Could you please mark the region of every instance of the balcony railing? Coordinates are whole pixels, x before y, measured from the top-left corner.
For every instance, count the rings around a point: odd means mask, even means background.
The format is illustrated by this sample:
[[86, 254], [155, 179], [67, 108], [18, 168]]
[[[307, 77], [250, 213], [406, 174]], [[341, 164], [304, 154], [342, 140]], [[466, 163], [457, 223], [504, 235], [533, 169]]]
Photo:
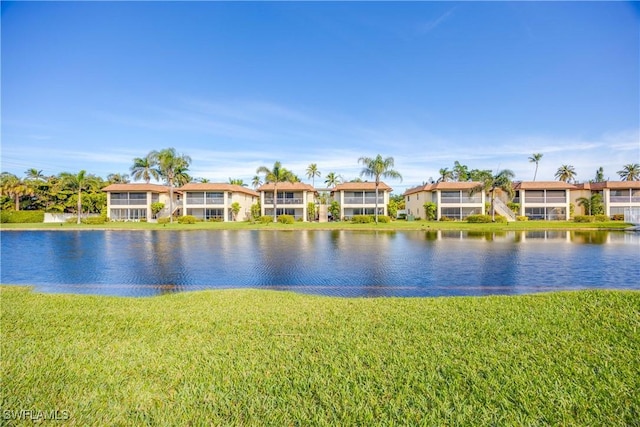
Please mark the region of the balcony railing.
[[444, 204], [451, 204], [472, 203], [482, 203], [482, 197], [480, 196], [478, 197], [441, 197], [441, 203]]
[[[344, 203], [347, 204], [351, 205], [358, 204], [375, 204], [376, 202], [376, 198], [374, 197], [345, 197], [344, 199]], [[384, 201], [384, 197], [378, 197], [378, 203], [383, 205]]]
[[535, 203], [558, 204], [562, 204], [566, 203], [566, 198], [564, 197], [533, 197], [525, 196], [525, 202], [528, 203]]
[[144, 199], [112, 199], [110, 202], [111, 205], [121, 205], [119, 206], [126, 205], [146, 206], [148, 200]]
[[[277, 198], [276, 200], [278, 205], [302, 205], [303, 203], [303, 198]], [[273, 205], [274, 198], [265, 198], [265, 205]]]
[[[189, 205], [201, 205], [205, 204], [205, 198], [201, 197], [188, 197], [186, 200], [186, 204]], [[224, 199], [222, 198], [211, 198], [207, 197], [206, 200], [206, 204], [209, 205], [220, 205], [224, 204]]]
[[610, 202], [613, 203], [630, 203], [628, 202], [635, 203], [640, 203], [640, 197], [636, 196], [610, 196]]

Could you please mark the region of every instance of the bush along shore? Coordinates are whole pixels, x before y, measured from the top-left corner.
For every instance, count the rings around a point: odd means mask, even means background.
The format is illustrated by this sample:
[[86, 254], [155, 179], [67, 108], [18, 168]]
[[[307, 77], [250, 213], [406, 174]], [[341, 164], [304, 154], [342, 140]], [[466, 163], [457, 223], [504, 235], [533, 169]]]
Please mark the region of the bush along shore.
[[640, 417], [640, 291], [584, 291], [515, 296], [433, 298], [344, 299], [255, 290], [226, 290], [175, 294], [139, 299], [90, 296], [40, 294], [23, 287], [3, 286], [1, 323], [2, 375], [1, 395], [4, 420], [10, 423], [32, 425], [22, 410], [39, 411], [41, 416], [61, 415], [69, 425], [589, 425], [636, 426]]
[[386, 217], [379, 217], [379, 223], [375, 224], [368, 216], [357, 216], [351, 221], [319, 222], [308, 222], [294, 221], [292, 216], [282, 215], [278, 222], [274, 222], [271, 216], [260, 217], [255, 221], [232, 222], [212, 221], [198, 221], [192, 216], [179, 217], [173, 224], [167, 221], [151, 222], [128, 222], [106, 221], [101, 218], [89, 218], [78, 225], [75, 220], [63, 223], [21, 222], [9, 222], [0, 224], [0, 230], [40, 229], [53, 230], [71, 230], [94, 229], [117, 230], [197, 230], [235, 229], [308, 230], [364, 230], [453, 230], [501, 231], [510, 230], [563, 230], [580, 229], [603, 230], [622, 230], [631, 228], [632, 224], [621, 221], [604, 220], [600, 221], [525, 221], [507, 222], [503, 221], [485, 222], [484, 218], [478, 219], [474, 217], [469, 221], [434, 221], [416, 220], [412, 221], [400, 220], [391, 221]]

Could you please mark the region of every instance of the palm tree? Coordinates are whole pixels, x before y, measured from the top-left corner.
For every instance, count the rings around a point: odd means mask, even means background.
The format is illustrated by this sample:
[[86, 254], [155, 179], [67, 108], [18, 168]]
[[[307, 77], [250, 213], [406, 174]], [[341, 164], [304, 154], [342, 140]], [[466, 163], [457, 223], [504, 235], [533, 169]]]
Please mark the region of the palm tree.
[[265, 182], [274, 184], [273, 196], [274, 212], [273, 218], [274, 222], [277, 222], [277, 189], [278, 183], [287, 182], [296, 182], [296, 176], [291, 172], [283, 167], [278, 160], [274, 164], [273, 169], [270, 169], [265, 166], [261, 166], [257, 168], [256, 173], [265, 175]]
[[129, 175], [127, 174], [114, 173], [107, 175], [107, 181], [111, 184], [124, 184], [129, 183]]
[[497, 174], [485, 177], [481, 184], [470, 190], [470, 196], [480, 191], [486, 191], [490, 193], [491, 210], [492, 214], [492, 220], [495, 221], [495, 210], [494, 206], [495, 196], [495, 190], [499, 188], [507, 193], [510, 199], [512, 198], [513, 194], [512, 180], [515, 176], [514, 172], [508, 169], [500, 170]]
[[151, 151], [153, 152], [148, 153], [146, 157], [142, 158], [134, 158], [133, 161], [134, 162], [130, 169], [132, 173], [132, 179], [137, 180], [142, 179], [148, 184], [152, 176], [157, 182], [160, 178], [160, 171], [156, 168], [157, 164], [157, 161], [155, 157], [155, 151]]
[[315, 176], [319, 177], [322, 175], [321, 174], [317, 167], [317, 164], [314, 163], [310, 164], [306, 170], [306, 177], [312, 179], [312, 185], [315, 189]]
[[598, 193], [595, 193], [588, 198], [584, 197], [581, 197], [576, 200], [578, 205], [584, 207], [585, 213], [587, 215], [597, 215], [603, 213], [602, 199], [602, 195]]
[[235, 179], [229, 178], [229, 184], [242, 186], [246, 187], [248, 185], [244, 183], [243, 179]]
[[393, 169], [394, 165], [394, 161], [393, 157], [388, 157], [384, 159], [378, 154], [376, 158], [362, 157], [358, 159], [358, 163], [362, 163], [364, 166], [359, 176], [367, 176], [375, 179], [375, 222], [378, 223], [378, 198], [380, 177], [391, 178], [396, 178], [402, 181], [402, 177], [400, 173]]
[[60, 174], [60, 178], [67, 187], [77, 192], [77, 224], [81, 224], [82, 204], [82, 192], [96, 186], [97, 180], [93, 175], [88, 175], [84, 169], [75, 174], [64, 172]]
[[540, 161], [543, 156], [543, 154], [541, 153], [535, 153], [527, 159], [529, 159], [529, 162], [535, 163], [536, 166], [535, 169], [533, 181], [537, 180], [536, 179], [538, 168], [539, 161]]
[[0, 176], [0, 195], [5, 195], [14, 201], [14, 208], [16, 211], [20, 211], [20, 200], [22, 196], [25, 196], [33, 193], [33, 189], [25, 182], [23, 180], [12, 174], [4, 171]]
[[461, 164], [457, 161], [455, 161], [454, 163], [453, 172], [452, 170], [454, 180], [460, 182], [468, 181], [469, 179], [469, 171], [467, 166]]
[[178, 154], [174, 148], [167, 148], [157, 152], [151, 152], [153, 164], [157, 164], [160, 175], [164, 177], [169, 187], [169, 210], [170, 222], [173, 222], [173, 189], [175, 184], [182, 185], [189, 182], [190, 178], [186, 172], [191, 162], [191, 158], [183, 154]]
[[557, 171], [555, 175], [555, 176], [559, 181], [563, 181], [568, 183], [572, 180], [575, 180], [575, 176], [577, 175], [573, 166], [571, 165], [562, 165]]
[[624, 165], [622, 170], [618, 171], [617, 174], [621, 177], [622, 181], [636, 181], [640, 180], [640, 164], [636, 163]]
[[342, 180], [340, 176], [341, 175], [337, 175], [333, 172], [331, 172], [326, 175], [325, 183], [330, 189], [330, 187], [334, 187], [338, 184], [340, 184]]
[[595, 178], [594, 182], [603, 182], [605, 181], [604, 176], [604, 172], [603, 167], [599, 167], [596, 172]]
[[252, 180], [252, 186], [256, 189], [263, 184], [259, 175], [255, 175]]
[[437, 182], [444, 182], [452, 180], [454, 176], [452, 170], [451, 172], [448, 168], [444, 168], [439, 170], [440, 177], [439, 178]]
[[45, 180], [45, 176], [43, 175], [42, 170], [38, 170], [34, 168], [32, 168], [25, 171], [26, 178], [30, 180], [38, 181], [42, 181]]

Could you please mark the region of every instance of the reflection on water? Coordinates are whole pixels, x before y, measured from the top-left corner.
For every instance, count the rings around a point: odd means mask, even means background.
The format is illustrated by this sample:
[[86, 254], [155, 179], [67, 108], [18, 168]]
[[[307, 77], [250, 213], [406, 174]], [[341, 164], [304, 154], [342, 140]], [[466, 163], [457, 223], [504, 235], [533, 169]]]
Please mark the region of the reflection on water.
[[243, 231], [225, 230], [218, 231], [1, 231], [2, 259], [1, 282], [7, 284], [31, 284], [43, 291], [139, 296], [215, 288], [244, 288], [277, 289], [316, 294], [348, 296], [420, 296], [510, 294], [566, 289], [599, 288], [640, 289], [640, 233], [581, 231], [478, 232], [472, 231]]

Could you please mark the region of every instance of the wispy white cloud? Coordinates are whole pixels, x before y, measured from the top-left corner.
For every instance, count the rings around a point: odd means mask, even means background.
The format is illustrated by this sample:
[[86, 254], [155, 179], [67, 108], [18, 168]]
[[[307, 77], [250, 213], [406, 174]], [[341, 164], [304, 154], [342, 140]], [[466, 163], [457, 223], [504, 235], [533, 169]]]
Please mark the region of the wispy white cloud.
[[425, 34], [430, 32], [434, 30], [452, 16], [454, 12], [457, 8], [457, 6], [450, 9], [442, 14], [436, 18], [432, 20], [427, 21], [423, 23], [419, 26], [418, 31], [421, 34]]

